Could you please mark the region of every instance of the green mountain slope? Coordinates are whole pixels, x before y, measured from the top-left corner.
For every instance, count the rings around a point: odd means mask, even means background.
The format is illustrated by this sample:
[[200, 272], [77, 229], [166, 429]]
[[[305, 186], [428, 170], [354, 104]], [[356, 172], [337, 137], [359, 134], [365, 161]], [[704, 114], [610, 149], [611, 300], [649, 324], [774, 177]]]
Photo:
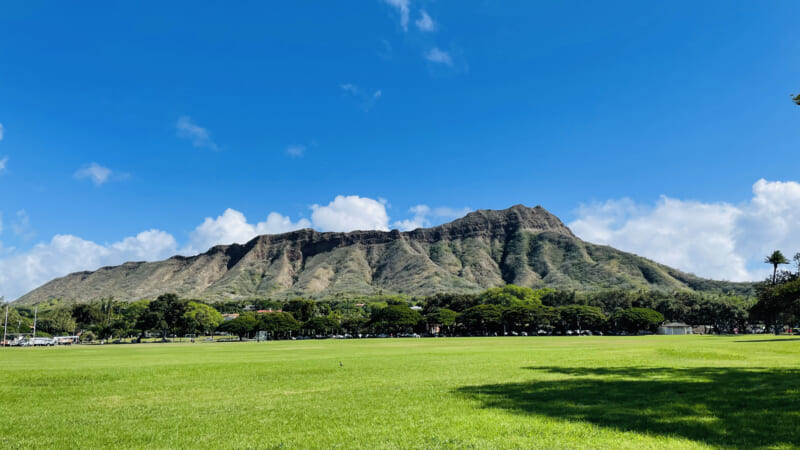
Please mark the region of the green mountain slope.
[[348, 233], [322, 233], [308, 229], [277, 235], [262, 235], [243, 245], [216, 246], [203, 254], [191, 257], [175, 257], [159, 262], [132, 262], [91, 272], [74, 273], [52, 281], [18, 299], [19, 303], [35, 303], [55, 298], [78, 301], [88, 301], [107, 296], [128, 300], [153, 297], [165, 292], [176, 292], [182, 296], [212, 300], [259, 297], [284, 298], [298, 296], [322, 298], [339, 293], [365, 295], [381, 293], [425, 295], [441, 292], [475, 292], [509, 283], [536, 288], [545, 287], [580, 290], [652, 288], [670, 290], [730, 291], [745, 293], [752, 291], [752, 284], [706, 280], [609, 247], [581, 241], [556, 217], [540, 207], [530, 208], [518, 205], [505, 210], [479, 210], [447, 224], [408, 232], [357, 231]]

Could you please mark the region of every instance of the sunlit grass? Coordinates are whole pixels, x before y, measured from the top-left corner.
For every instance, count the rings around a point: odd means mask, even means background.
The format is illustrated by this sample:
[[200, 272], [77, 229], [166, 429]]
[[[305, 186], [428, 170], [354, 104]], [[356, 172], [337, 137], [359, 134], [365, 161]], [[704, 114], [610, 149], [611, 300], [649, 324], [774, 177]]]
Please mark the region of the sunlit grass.
[[653, 337], [491, 338], [293, 341], [257, 343], [205, 343], [80, 346], [64, 348], [17, 348], [0, 350], [0, 448], [194, 447], [263, 448], [497, 448], [566, 447], [623, 448], [792, 447], [800, 445], [800, 340], [765, 337]]

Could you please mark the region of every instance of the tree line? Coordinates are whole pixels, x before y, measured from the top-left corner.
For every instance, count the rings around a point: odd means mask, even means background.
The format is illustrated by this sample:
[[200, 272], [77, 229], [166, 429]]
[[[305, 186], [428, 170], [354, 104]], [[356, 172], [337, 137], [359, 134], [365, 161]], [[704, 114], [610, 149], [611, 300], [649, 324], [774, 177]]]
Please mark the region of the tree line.
[[[703, 294], [690, 291], [663, 292], [658, 290], [577, 292], [546, 288], [537, 290], [510, 285], [474, 294], [443, 293], [421, 298], [409, 298], [397, 296], [377, 296], [356, 299], [341, 295], [325, 301], [298, 298], [286, 301], [255, 299], [211, 303], [181, 298], [175, 294], [164, 294], [155, 299], [123, 302], [109, 298], [89, 303], [72, 304], [55, 300], [39, 308], [37, 334], [73, 334], [81, 331], [86, 339], [102, 339], [151, 336], [165, 337], [208, 334], [223, 332], [244, 338], [266, 333], [272, 338], [341, 334], [381, 334], [496, 335], [530, 333], [564, 334], [576, 330], [637, 333], [643, 331], [653, 332], [664, 321], [684, 322], [690, 325], [707, 325], [717, 332], [743, 331], [753, 324], [753, 318], [770, 326], [790, 320], [788, 315], [773, 316], [753, 315], [751, 310], [761, 313], [762, 309], [754, 308], [757, 299], [723, 294]], [[31, 307], [15, 307], [10, 311], [9, 332], [31, 332], [33, 312]], [[787, 277], [780, 272], [778, 278]]]

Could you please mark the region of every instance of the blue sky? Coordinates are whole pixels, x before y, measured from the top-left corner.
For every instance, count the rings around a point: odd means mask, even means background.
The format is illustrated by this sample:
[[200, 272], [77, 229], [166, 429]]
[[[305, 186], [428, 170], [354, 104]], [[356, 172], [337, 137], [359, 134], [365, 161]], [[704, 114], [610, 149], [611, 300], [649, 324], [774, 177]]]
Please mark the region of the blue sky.
[[325, 230], [427, 226], [451, 220], [467, 210], [541, 204], [589, 240], [613, 245], [708, 277], [752, 280], [763, 276], [762, 256], [776, 247], [791, 255], [800, 250], [798, 151], [800, 111], [789, 95], [800, 90], [800, 2], [753, 2], [539, 2], [371, 0], [359, 2], [167, 2], [68, 4], [61, 2], [18, 2], [3, 6], [0, 28], [0, 294], [12, 299], [55, 276], [132, 259], [159, 259], [177, 252], [191, 254], [211, 245], [304, 226]]

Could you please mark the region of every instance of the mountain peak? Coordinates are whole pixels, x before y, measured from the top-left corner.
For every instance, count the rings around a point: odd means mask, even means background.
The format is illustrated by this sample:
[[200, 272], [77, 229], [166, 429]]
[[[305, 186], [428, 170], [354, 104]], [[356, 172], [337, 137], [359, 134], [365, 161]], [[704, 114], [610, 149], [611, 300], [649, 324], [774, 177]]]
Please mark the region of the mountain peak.
[[576, 237], [558, 218], [540, 206], [515, 205], [503, 210], [477, 210], [446, 224], [406, 232], [388, 231], [319, 232], [309, 228], [276, 235], [261, 235], [246, 243], [212, 247], [207, 252], [191, 257], [174, 257], [164, 261], [131, 263], [68, 275], [51, 281], [17, 300], [29, 304], [56, 298], [75, 301], [89, 301], [109, 296], [122, 300], [153, 298], [165, 292], [174, 292], [184, 297], [212, 300], [306, 297], [319, 298], [340, 294], [356, 296], [380, 293], [427, 295], [439, 292], [475, 292], [509, 283], [536, 288], [544, 286], [578, 290], [591, 289], [653, 287], [676, 290], [699, 286], [716, 288], [722, 285], [694, 277], [630, 254], [585, 242]]
[[463, 217], [440, 227], [456, 229], [468, 229], [472, 230], [483, 229], [488, 232], [495, 230], [506, 232], [525, 230], [537, 232], [551, 231], [575, 237], [573, 233], [563, 223], [560, 219], [539, 205], [532, 208], [521, 204], [518, 204], [503, 210], [480, 209], [469, 213]]

